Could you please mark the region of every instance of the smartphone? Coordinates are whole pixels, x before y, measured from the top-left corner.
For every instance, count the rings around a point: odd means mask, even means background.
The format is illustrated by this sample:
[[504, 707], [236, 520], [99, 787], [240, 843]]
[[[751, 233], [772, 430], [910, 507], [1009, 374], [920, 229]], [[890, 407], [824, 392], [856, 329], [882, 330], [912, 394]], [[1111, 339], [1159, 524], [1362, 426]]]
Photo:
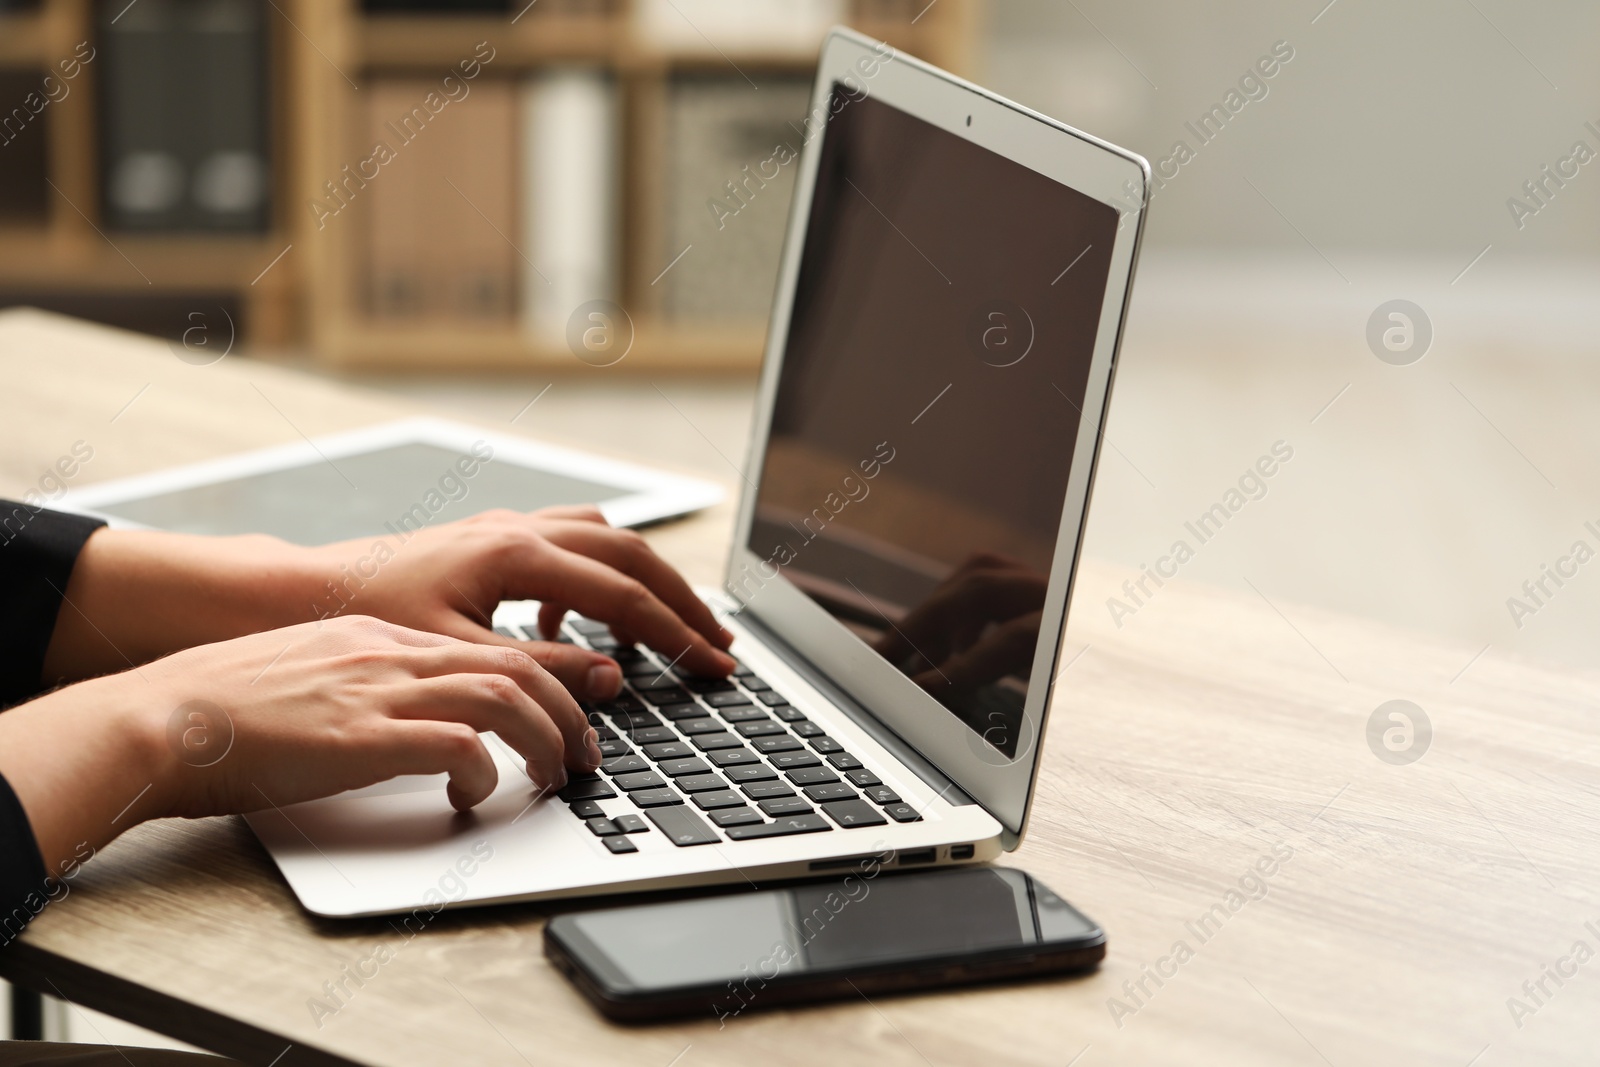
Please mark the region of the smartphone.
[[546, 924], [544, 942], [547, 957], [581, 989], [607, 1017], [625, 1022], [702, 1015], [726, 1021], [747, 1011], [795, 1003], [1093, 969], [1104, 956], [1106, 936], [1099, 926], [1025, 872], [1007, 868], [981, 867], [891, 875], [865, 873], [871, 866], [843, 878], [782, 888], [562, 914]]

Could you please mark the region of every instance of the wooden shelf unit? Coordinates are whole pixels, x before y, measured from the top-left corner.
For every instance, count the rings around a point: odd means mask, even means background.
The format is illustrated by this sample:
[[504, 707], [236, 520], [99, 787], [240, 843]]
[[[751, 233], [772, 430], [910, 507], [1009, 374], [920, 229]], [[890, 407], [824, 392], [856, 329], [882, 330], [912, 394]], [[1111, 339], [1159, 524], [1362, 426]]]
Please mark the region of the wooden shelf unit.
[[[530, 11], [523, 17], [468, 15], [366, 15], [356, 0], [274, 0], [270, 10], [274, 217], [269, 233], [245, 235], [139, 235], [106, 232], [100, 222], [94, 63], [86, 64], [67, 100], [49, 106], [49, 175], [53, 186], [48, 217], [36, 226], [0, 226], [0, 290], [60, 294], [233, 294], [245, 307], [245, 343], [270, 347], [301, 342], [329, 364], [355, 369], [588, 369], [563, 348], [531, 338], [517, 322], [491, 327], [442, 321], [404, 325], [372, 320], [365, 312], [358, 279], [360, 228], [330, 225], [320, 231], [308, 205], [348, 160], [360, 119], [360, 89], [374, 74], [411, 73], [440, 76], [486, 39], [496, 48], [493, 77], [520, 77], [552, 64], [579, 61], [611, 70], [622, 89], [623, 304], [634, 315], [635, 345], [618, 368], [635, 370], [751, 368], [759, 361], [765, 334], [760, 322], [668, 322], [644, 291], [660, 263], [644, 262], [658, 253], [637, 231], [657, 232], [664, 205], [641, 159], [650, 153], [644, 116], [659, 116], [669, 79], [679, 72], [730, 68], [804, 73], [815, 64], [814, 47], [793, 50], [659, 49], [638, 35], [631, 0], [617, 0], [614, 11], [593, 15]], [[901, 49], [958, 72], [967, 69], [977, 0], [935, 0], [915, 18], [884, 19], [880, 0], [851, 0], [852, 25]], [[48, 69], [84, 40], [94, 41], [94, 0], [44, 0], [36, 13], [0, 15], [0, 67]]]
[[[295, 307], [299, 297], [294, 264], [280, 261], [263, 277], [261, 273], [290, 242], [282, 218], [265, 234], [138, 234], [106, 231], [102, 221], [98, 172], [96, 63], [90, 60], [71, 83], [70, 94], [46, 107], [47, 175], [52, 185], [47, 216], [36, 224], [0, 225], [0, 288], [11, 294], [50, 297], [100, 295], [195, 296], [200, 311], [204, 297], [221, 294], [236, 297], [244, 308], [248, 341], [276, 346], [294, 340], [298, 325]], [[37, 11], [0, 15], [0, 67], [37, 71], [41, 79], [86, 40], [97, 48], [93, 0], [43, 0]], [[280, 109], [275, 108], [275, 191], [283, 187], [292, 140]], [[284, 28], [274, 27], [271, 43], [274, 67], [289, 59]], [[21, 101], [5, 101], [6, 113]]]

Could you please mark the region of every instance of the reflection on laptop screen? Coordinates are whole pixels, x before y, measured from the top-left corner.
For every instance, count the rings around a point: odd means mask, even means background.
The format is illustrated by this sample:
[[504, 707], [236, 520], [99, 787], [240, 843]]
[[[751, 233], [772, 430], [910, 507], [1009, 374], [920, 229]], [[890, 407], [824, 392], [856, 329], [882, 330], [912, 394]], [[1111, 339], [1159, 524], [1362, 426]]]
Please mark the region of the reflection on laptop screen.
[[874, 98], [835, 86], [834, 112], [825, 133], [749, 546], [1006, 756], [1014, 757], [1118, 220], [1115, 209]]

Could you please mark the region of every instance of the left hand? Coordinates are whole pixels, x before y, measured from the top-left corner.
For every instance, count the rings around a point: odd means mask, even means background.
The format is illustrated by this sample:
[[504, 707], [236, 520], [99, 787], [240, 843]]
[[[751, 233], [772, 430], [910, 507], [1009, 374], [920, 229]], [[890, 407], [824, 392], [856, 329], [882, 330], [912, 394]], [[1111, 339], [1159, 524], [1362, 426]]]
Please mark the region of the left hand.
[[314, 620], [355, 613], [476, 643], [518, 646], [583, 700], [605, 699], [617, 694], [622, 676], [616, 662], [599, 653], [551, 641], [520, 641], [494, 634], [490, 620], [500, 600], [536, 599], [545, 602], [539, 627], [551, 639], [569, 607], [610, 625], [620, 642], [644, 642], [689, 672], [721, 677], [732, 671], [731, 638], [681, 577], [634, 531], [611, 528], [595, 507], [562, 507], [527, 513], [495, 511], [399, 537], [393, 534], [304, 549], [267, 536], [209, 537], [148, 531], [102, 529], [89, 538], [75, 564], [44, 664], [43, 686], [121, 670], [191, 647]]

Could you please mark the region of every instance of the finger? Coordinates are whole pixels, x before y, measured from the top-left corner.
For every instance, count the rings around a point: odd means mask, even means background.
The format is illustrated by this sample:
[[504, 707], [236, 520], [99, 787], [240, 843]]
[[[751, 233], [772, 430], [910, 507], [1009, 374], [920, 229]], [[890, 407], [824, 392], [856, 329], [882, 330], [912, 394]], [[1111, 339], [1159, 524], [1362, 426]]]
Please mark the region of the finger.
[[603, 654], [565, 643], [528, 641], [519, 643], [519, 647], [559, 681], [578, 699], [587, 701], [608, 700], [617, 696], [621, 689], [622, 677], [619, 665], [609, 657]]
[[569, 609], [562, 605], [547, 602], [541, 604], [538, 616], [538, 630], [546, 641], [553, 641], [559, 636], [561, 625]]
[[697, 596], [684, 578], [666, 560], [662, 560], [636, 532], [591, 525], [566, 524], [563, 530], [546, 531], [546, 536], [562, 547], [600, 561], [640, 581], [685, 621], [718, 648], [725, 649], [732, 644], [732, 634], [720, 625], [708, 605]]
[[525, 770], [531, 780], [541, 788], [560, 789], [566, 782], [565, 747], [561, 731], [539, 705], [510, 680], [501, 675], [461, 674], [417, 679], [390, 700], [390, 715], [396, 719], [427, 720], [464, 724], [478, 733], [493, 731], [525, 760]]
[[[460, 641], [440, 648], [417, 652], [409, 659], [416, 678], [433, 678], [451, 675], [480, 675], [492, 686], [495, 678], [509, 681], [525, 700], [508, 699], [505, 703], [526, 713], [529, 706], [538, 709], [539, 717], [553, 722], [562, 739], [557, 749], [558, 764], [564, 751], [567, 765], [587, 772], [597, 766], [601, 755], [589, 729], [587, 718], [567, 689], [519, 646], [526, 643], [509, 640], [486, 630], [479, 631], [479, 643]], [[533, 758], [511, 735], [503, 737], [526, 758]], [[598, 654], [574, 649], [582, 655], [594, 656]], [[525, 742], [532, 745], [534, 738], [524, 735]]]
[[458, 722], [394, 720], [390, 722], [378, 736], [366, 746], [365, 753], [379, 774], [378, 781], [401, 775], [448, 773], [447, 797], [454, 808], [465, 811], [486, 799], [498, 784], [498, 774], [492, 758], [475, 730]]
[[[635, 635], [673, 660], [681, 656], [683, 664], [692, 672], [715, 677], [727, 676], [737, 664], [660, 600], [646, 584], [588, 556], [551, 543], [536, 569], [506, 576], [514, 589], [526, 588], [528, 595], [569, 604], [585, 615], [612, 625], [615, 630]], [[513, 556], [514, 562], [526, 565], [532, 563], [532, 553]]]

